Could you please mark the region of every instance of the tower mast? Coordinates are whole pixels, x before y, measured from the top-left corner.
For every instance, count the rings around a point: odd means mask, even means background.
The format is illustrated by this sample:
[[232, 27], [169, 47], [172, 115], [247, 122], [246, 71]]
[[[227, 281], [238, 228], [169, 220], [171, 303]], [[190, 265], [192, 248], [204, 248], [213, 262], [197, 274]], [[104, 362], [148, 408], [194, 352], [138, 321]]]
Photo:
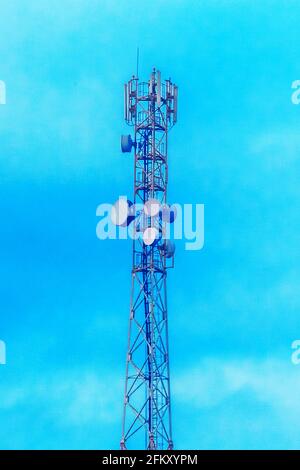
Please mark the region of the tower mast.
[[[133, 246], [132, 279], [126, 371], [121, 449], [173, 449], [172, 434], [168, 334], [167, 293], [167, 269], [174, 266], [174, 244], [168, 238], [168, 224], [174, 220], [175, 213], [167, 203], [168, 165], [168, 132], [177, 120], [177, 87], [169, 80], [162, 82], [160, 72], [153, 69], [149, 80], [145, 82], [139, 81], [138, 77], [134, 77], [125, 85], [124, 108], [126, 123], [134, 127], [134, 138], [122, 135], [122, 152], [129, 152], [134, 147], [134, 198], [132, 206], [135, 210], [133, 228]], [[143, 207], [140, 212], [137, 207]]]

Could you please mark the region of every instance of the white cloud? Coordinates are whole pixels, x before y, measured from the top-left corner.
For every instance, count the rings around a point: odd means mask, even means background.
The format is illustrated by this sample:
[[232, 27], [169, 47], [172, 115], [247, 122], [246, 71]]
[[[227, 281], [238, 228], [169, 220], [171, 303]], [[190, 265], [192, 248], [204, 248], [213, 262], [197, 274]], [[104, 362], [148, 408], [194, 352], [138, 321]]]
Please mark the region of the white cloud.
[[[198, 365], [185, 372], [179, 376], [175, 376], [173, 382], [173, 390], [175, 401], [201, 409], [210, 408], [220, 405], [230, 397], [237, 396], [244, 391], [248, 392], [254, 401], [272, 408], [273, 412], [282, 419], [291, 423], [300, 418], [300, 403], [298, 399], [298, 392], [300, 388], [300, 368], [291, 364], [287, 356], [287, 361], [276, 359], [254, 360], [250, 359], [236, 360], [222, 360], [218, 358], [206, 358]], [[247, 410], [243, 411], [247, 414]]]
[[123, 384], [114, 377], [103, 373], [101, 377], [92, 372], [86, 371], [77, 371], [76, 373], [72, 372], [61, 373], [28, 379], [26, 379], [19, 385], [8, 385], [1, 388], [0, 399], [0, 411], [9, 411], [15, 413], [17, 409], [24, 407], [27, 412], [34, 408], [36, 405], [44, 410], [44, 415], [61, 426], [79, 426], [91, 423], [93, 424], [102, 423], [115, 423], [119, 418], [117, 412], [121, 410], [120, 401]]
[[299, 160], [300, 138], [299, 133], [297, 128], [289, 127], [290, 128], [269, 129], [253, 137], [249, 144], [249, 152], [256, 158], [261, 158], [269, 170], [273, 170], [284, 169], [285, 167], [289, 168]]

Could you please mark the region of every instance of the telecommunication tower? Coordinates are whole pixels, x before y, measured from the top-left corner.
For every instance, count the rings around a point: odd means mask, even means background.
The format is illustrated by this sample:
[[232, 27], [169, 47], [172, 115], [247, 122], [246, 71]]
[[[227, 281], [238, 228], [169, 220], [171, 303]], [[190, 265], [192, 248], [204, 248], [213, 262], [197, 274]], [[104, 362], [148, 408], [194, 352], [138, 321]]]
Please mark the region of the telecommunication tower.
[[115, 224], [123, 227], [130, 226], [133, 230], [133, 250], [132, 283], [126, 368], [124, 406], [121, 444], [121, 449], [173, 449], [172, 434], [168, 334], [167, 295], [166, 282], [168, 268], [173, 267], [175, 247], [169, 237], [168, 224], [174, 222], [176, 215], [176, 208], [167, 204], [168, 166], [168, 132], [177, 120], [177, 102], [178, 88], [169, 79], [162, 82], [160, 72], [153, 69], [149, 81], [143, 82], [134, 76], [125, 86], [124, 103], [125, 122], [134, 128], [134, 136], [127, 135], [121, 137], [121, 147], [123, 152], [129, 152], [134, 148], [134, 191], [133, 202], [123, 198], [118, 200], [112, 209], [112, 219]]

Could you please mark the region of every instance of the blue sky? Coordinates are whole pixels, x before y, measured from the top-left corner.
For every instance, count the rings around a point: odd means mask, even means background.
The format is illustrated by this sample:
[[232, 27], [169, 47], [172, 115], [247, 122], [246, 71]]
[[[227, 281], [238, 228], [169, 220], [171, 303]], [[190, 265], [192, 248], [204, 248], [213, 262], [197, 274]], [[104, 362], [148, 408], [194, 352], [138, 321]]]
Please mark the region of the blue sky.
[[234, 0], [156, 0], [149, 2], [134, 0], [43, 0], [0, 0], [0, 79], [7, 83], [7, 104], [0, 107], [0, 206], [1, 216], [0, 247], [0, 339], [7, 343], [7, 364], [0, 367], [0, 447], [6, 449], [119, 448], [129, 301], [131, 245], [128, 241], [99, 241], [96, 237], [96, 208], [100, 202], [111, 202], [132, 190], [132, 157], [119, 154], [119, 135], [127, 131], [123, 119], [123, 84], [135, 71], [136, 46], [140, 47], [140, 75], [146, 79], [155, 65], [167, 79], [170, 75], [179, 87], [179, 122], [170, 135], [170, 169], [169, 198], [172, 203], [205, 203], [205, 247], [200, 252], [184, 251], [184, 243], [177, 243], [176, 268], [169, 275], [169, 307], [174, 439], [176, 448], [237, 449], [298, 448], [300, 368], [291, 363], [291, 342], [300, 338], [299, 317], [300, 247], [299, 243], [300, 107], [291, 104], [291, 83], [300, 77], [299, 52], [299, 2]]

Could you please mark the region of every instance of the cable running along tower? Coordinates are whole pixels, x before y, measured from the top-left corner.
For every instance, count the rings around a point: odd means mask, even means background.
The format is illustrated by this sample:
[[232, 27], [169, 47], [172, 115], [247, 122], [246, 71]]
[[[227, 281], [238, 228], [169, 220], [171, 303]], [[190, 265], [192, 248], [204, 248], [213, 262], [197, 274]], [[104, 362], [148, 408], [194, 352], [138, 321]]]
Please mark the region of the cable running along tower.
[[135, 76], [125, 86], [124, 106], [125, 120], [134, 130], [133, 139], [130, 135], [122, 136], [121, 145], [123, 153], [134, 150], [134, 195], [133, 202], [120, 199], [114, 206], [115, 224], [132, 227], [134, 236], [133, 245], [132, 283], [126, 368], [125, 389], [121, 449], [173, 449], [172, 437], [168, 334], [167, 295], [166, 282], [168, 269], [174, 266], [175, 244], [170, 240], [168, 226], [176, 218], [176, 209], [167, 204], [168, 166], [168, 132], [177, 120], [177, 86], [172, 83], [170, 79], [162, 82], [160, 72], [153, 69], [148, 81], [142, 82]]

